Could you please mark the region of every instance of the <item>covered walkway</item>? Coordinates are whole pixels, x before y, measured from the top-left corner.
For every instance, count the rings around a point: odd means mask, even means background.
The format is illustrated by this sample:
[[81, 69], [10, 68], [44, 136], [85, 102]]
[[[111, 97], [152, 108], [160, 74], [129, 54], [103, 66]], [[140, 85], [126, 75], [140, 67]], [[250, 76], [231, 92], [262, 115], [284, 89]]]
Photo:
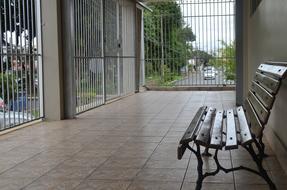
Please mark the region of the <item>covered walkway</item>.
[[[15, 132], [0, 136], [0, 190], [16, 190], [23, 189], [27, 190], [66, 189], [87, 190], [110, 189], [121, 190], [162, 189], [166, 190], [193, 189], [196, 179], [196, 161], [194, 155], [186, 154], [184, 160], [178, 161], [176, 157], [176, 151], [178, 142], [196, 111], [202, 104], [211, 105], [219, 109], [226, 109], [234, 106], [235, 92], [231, 91], [223, 92], [145, 92], [134, 95], [85, 113], [72, 120], [49, 122], [44, 122]], [[219, 189], [223, 190], [242, 189], [263, 190], [268, 188], [264, 181], [255, 175], [240, 171], [228, 174], [223, 174], [207, 178], [202, 189]], [[287, 189], [287, 178], [271, 150], [267, 146], [267, 151], [271, 156], [265, 160], [266, 167], [279, 189]], [[251, 158], [242, 150], [220, 153], [220, 159], [224, 166], [246, 164], [252, 167], [253, 162], [248, 162]], [[205, 170], [212, 170], [215, 166], [211, 159], [206, 159], [205, 164]]]

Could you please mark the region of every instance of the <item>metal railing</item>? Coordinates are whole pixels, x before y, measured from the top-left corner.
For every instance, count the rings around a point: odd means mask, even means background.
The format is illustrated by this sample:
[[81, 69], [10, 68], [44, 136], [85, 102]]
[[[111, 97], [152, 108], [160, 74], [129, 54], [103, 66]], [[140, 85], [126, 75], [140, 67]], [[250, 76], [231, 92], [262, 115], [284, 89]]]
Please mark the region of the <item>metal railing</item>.
[[0, 51], [1, 55], [0, 62], [0, 130], [3, 130], [43, 117], [42, 70], [41, 43], [40, 6], [40, 0], [1, 0], [0, 5], [0, 22], [1, 26], [0, 31]]
[[103, 104], [105, 100], [104, 97], [104, 79], [103, 36], [103, 7], [102, 0], [74, 0], [75, 6], [75, 54], [74, 61], [76, 81], [76, 109], [77, 113], [79, 113]]
[[235, 85], [235, 69], [236, 65], [235, 58], [235, 0], [173, 0], [169, 1], [151, 1], [147, 4], [154, 12], [146, 11], [144, 16], [145, 28], [145, 56], [146, 86], [216, 86]]
[[105, 102], [132, 92], [134, 92], [135, 86], [135, 59], [134, 38], [135, 29], [134, 23], [131, 27], [129, 24], [133, 22], [127, 19], [135, 19], [126, 15], [132, 10], [134, 10], [134, 4], [128, 5], [124, 4], [124, 1], [112, 0], [107, 1], [99, 0], [74, 0], [75, 24], [74, 28], [75, 32], [75, 50], [74, 61], [76, 81], [76, 112], [80, 113], [104, 104]]

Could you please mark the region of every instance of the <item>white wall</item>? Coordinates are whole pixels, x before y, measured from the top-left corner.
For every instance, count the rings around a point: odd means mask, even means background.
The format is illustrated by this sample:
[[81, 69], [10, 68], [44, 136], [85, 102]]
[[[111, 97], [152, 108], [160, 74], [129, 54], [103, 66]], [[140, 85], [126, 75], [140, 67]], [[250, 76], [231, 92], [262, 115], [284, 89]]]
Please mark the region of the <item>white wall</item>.
[[[286, 0], [263, 0], [262, 2], [253, 16], [249, 16], [247, 23], [249, 36], [244, 40], [248, 40], [247, 43], [248, 51], [246, 54], [248, 63], [245, 63], [247, 67], [248, 73], [245, 73], [245, 77], [250, 81], [253, 77], [255, 71], [259, 64], [267, 60], [278, 61], [287, 61], [287, 19], [287, 5]], [[287, 170], [287, 104], [287, 79], [285, 79], [278, 95], [268, 123], [266, 127], [266, 135], [269, 142], [276, 153], [284, 168]], [[248, 87], [245, 84], [245, 89]]]
[[58, 120], [62, 119], [63, 115], [62, 82], [62, 70], [61, 66], [62, 62], [61, 29], [61, 21], [60, 2], [56, 0], [41, 0], [42, 22], [42, 32], [43, 54], [43, 61], [44, 83], [44, 109], [45, 119], [50, 120]]
[[[122, 40], [123, 56], [131, 57], [135, 57], [135, 13], [136, 7], [134, 2], [129, 0], [124, 0], [122, 6]], [[123, 61], [123, 91], [124, 95], [135, 92], [135, 58], [124, 58]]]

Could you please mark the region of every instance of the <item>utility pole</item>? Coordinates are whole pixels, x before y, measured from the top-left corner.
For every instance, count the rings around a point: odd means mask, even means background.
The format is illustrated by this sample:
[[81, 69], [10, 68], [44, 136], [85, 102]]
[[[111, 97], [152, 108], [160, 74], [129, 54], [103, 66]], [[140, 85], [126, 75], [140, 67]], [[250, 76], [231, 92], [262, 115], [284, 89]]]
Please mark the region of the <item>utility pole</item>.
[[164, 77], [164, 46], [163, 31], [163, 18], [161, 14], [161, 77]]

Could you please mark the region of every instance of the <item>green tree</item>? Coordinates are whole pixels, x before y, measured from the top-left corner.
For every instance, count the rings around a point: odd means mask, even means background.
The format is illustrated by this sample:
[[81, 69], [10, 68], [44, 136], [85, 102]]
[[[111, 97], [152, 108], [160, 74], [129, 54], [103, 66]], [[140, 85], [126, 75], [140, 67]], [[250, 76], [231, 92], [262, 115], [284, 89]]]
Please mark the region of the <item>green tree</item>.
[[223, 62], [222, 60], [225, 70], [225, 75], [227, 80], [235, 80], [236, 76], [236, 68], [235, 51], [235, 43], [233, 42], [230, 44], [229, 44], [222, 42], [224, 47], [221, 50], [221, 55], [223, 58]]
[[208, 66], [207, 65], [209, 62], [213, 57], [212, 55], [204, 51], [200, 50], [194, 50], [192, 53], [192, 58], [196, 60], [197, 60], [197, 64], [201, 64], [199, 65], [203, 64], [204, 66]]
[[[175, 0], [169, 0], [165, 1], [156, 2], [152, 1], [148, 2], [148, 5], [154, 12], [146, 11], [145, 12], [144, 18], [145, 26], [144, 30], [145, 34], [145, 52], [147, 56], [147, 74], [151, 74], [161, 75], [165, 81], [169, 81], [173, 80], [175, 75], [179, 75], [181, 68], [187, 64], [187, 60], [192, 58], [192, 43], [196, 38], [191, 28], [184, 23], [180, 6], [176, 2]], [[171, 77], [166, 76], [167, 74]]]
[[[17, 87], [16, 86], [16, 82], [15, 78], [13, 78], [12, 74], [8, 74], [0, 73], [0, 85], [2, 85], [2, 88], [0, 88], [0, 95], [3, 99], [6, 104], [9, 101], [7, 100], [11, 100], [16, 91]], [[3, 94], [3, 98], [2, 96]]]
[[218, 57], [216, 59], [212, 59], [210, 62], [210, 64], [218, 68], [224, 67], [223, 68], [224, 74], [226, 79], [229, 80], [235, 80], [236, 78], [236, 67], [235, 52], [236, 54], [235, 47], [235, 42], [232, 42], [229, 44], [223, 41], [220, 43], [222, 44], [222, 48], [220, 49]]

